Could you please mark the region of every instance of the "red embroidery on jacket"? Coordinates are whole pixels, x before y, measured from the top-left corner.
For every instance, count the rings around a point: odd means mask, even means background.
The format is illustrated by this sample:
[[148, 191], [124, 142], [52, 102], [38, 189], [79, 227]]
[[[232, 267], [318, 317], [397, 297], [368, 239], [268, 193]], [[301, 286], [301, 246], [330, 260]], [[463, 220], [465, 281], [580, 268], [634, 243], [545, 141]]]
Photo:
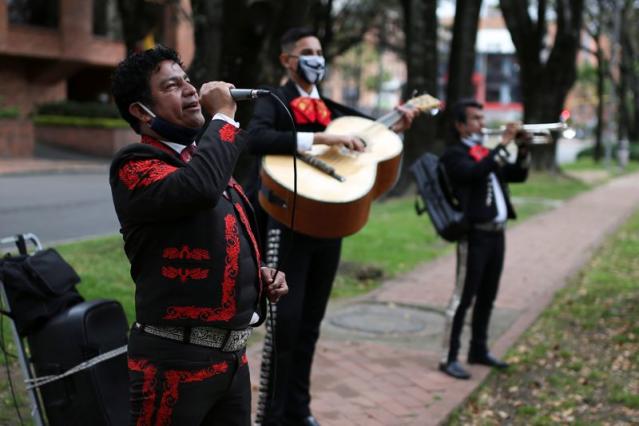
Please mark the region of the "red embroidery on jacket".
[[247, 353], [244, 353], [241, 358], [241, 361], [240, 366], [244, 366], [244, 365], [248, 364], [248, 358], [246, 354]]
[[210, 256], [208, 250], [204, 249], [196, 248], [191, 249], [188, 245], [184, 245], [180, 248], [170, 247], [165, 248], [163, 251], [162, 257], [166, 259], [180, 259], [203, 260], [209, 260]]
[[144, 187], [163, 179], [177, 170], [177, 168], [156, 159], [151, 159], [147, 160], [133, 160], [126, 163], [121, 167], [118, 173], [120, 179], [130, 191], [137, 187]]
[[481, 161], [482, 159], [488, 155], [490, 151], [485, 147], [482, 145], [474, 145], [474, 146], [470, 148], [469, 153], [472, 158], [477, 162]]
[[177, 268], [170, 266], [163, 266], [161, 269], [161, 274], [165, 277], [171, 279], [179, 278], [182, 283], [184, 283], [190, 279], [196, 280], [200, 280], [208, 278], [209, 273], [209, 269], [201, 268]]
[[161, 426], [167, 426], [171, 424], [171, 418], [174, 406], [179, 401], [179, 385], [183, 383], [199, 382], [220, 374], [228, 372], [228, 363], [224, 361], [210, 366], [210, 367], [194, 372], [179, 370], [169, 370], [164, 373], [164, 389], [161, 398], [156, 420], [156, 425]]
[[235, 138], [238, 131], [238, 129], [233, 125], [229, 123], [227, 123], [219, 130], [219, 134], [222, 141], [230, 143], [234, 143], [235, 142]]
[[239, 233], [237, 221], [233, 215], [227, 214], [225, 217], [225, 229], [226, 251], [224, 275], [222, 285], [222, 299], [221, 306], [214, 308], [191, 306], [172, 306], [168, 307], [164, 319], [198, 319], [204, 321], [229, 321], [235, 314], [236, 310], [235, 285], [239, 270], [239, 262], [240, 246]]
[[144, 359], [136, 359], [128, 358], [128, 369], [132, 371], [143, 372], [143, 388], [142, 393], [144, 402], [143, 403], [141, 411], [137, 420], [137, 426], [143, 426], [150, 425], [152, 420], [156, 395], [157, 377], [156, 379], [157, 368]]

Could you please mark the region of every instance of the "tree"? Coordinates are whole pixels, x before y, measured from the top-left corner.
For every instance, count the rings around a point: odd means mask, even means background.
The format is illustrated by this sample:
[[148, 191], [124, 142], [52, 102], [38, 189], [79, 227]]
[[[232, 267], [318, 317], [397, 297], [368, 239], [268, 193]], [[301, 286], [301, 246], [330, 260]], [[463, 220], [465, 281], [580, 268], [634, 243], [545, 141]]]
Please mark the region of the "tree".
[[597, 121], [595, 132], [595, 143], [593, 151], [593, 158], [596, 163], [601, 159], [603, 152], [603, 131], [605, 124], [604, 119], [605, 97], [605, 87], [608, 76], [608, 71], [609, 59], [604, 48], [604, 35], [607, 41], [611, 40], [610, 36], [612, 28], [612, 16], [608, 7], [608, 0], [592, 0], [585, 6], [585, 12], [584, 29], [593, 41], [595, 45], [594, 51], [584, 46], [585, 50], [596, 58], [597, 62], [596, 75], [596, 83], [597, 105], [596, 111]]
[[[122, 22], [122, 30], [127, 52], [132, 52], [138, 49], [138, 44], [147, 34], [161, 26], [165, 4], [161, 1], [137, 0], [117, 0], [118, 4], [118, 8]], [[174, 0], [166, 0], [169, 2]]]
[[[420, 94], [427, 92], [433, 96], [437, 95], [438, 50], [437, 45], [437, 2], [429, 0], [401, 0], [404, 20], [404, 33], [405, 45], [404, 49], [407, 72], [407, 80], [404, 92], [404, 98], [410, 98], [414, 92]], [[426, 151], [437, 151], [442, 149], [436, 142], [436, 119], [428, 114], [422, 114], [416, 118], [410, 130], [406, 132], [404, 139], [404, 152], [400, 179], [394, 192], [399, 193], [403, 192], [408, 185], [409, 179], [407, 172], [408, 167], [422, 154]]]
[[[576, 58], [580, 45], [584, 0], [557, 0], [553, 2], [555, 19], [554, 41], [550, 47], [547, 17], [550, 12], [547, 0], [538, 0], [535, 19], [530, 14], [528, 0], [500, 0], [501, 9], [515, 48], [521, 71], [520, 75], [524, 110], [524, 122], [529, 123], [555, 122], [559, 120], [568, 93], [576, 79]], [[556, 168], [555, 160], [556, 140], [551, 143], [533, 146], [533, 167], [547, 170]]]
[[448, 68], [448, 80], [446, 92], [446, 101], [447, 105], [452, 105], [460, 99], [467, 97], [474, 97], [475, 90], [472, 84], [472, 76], [475, 65], [475, 53], [476, 38], [482, 1], [480, 0], [457, 1], [453, 29], [453, 36], [451, 44]]

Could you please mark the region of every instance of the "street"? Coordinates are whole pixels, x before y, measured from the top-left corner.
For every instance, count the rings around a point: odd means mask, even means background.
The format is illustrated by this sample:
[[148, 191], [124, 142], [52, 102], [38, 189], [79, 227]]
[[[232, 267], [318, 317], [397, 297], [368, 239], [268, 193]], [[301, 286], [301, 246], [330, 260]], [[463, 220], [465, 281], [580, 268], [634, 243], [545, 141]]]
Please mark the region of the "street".
[[102, 235], [118, 233], [119, 226], [112, 203], [107, 174], [94, 172], [92, 173], [55, 174], [43, 174], [27, 176], [0, 176], [0, 238], [26, 232], [34, 233], [46, 245], [57, 242]]

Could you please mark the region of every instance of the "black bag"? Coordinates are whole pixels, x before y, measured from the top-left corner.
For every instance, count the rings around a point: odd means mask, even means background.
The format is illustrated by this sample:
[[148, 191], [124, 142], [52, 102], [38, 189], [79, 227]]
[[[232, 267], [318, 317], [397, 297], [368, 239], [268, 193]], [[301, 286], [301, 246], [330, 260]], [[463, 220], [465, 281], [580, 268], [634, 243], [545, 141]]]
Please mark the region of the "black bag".
[[[112, 300], [94, 300], [78, 304], [54, 317], [36, 333], [28, 337], [32, 360], [37, 376], [58, 375], [87, 360], [127, 344], [127, 319], [120, 303]], [[111, 425], [129, 425], [129, 394], [126, 352], [86, 369], [40, 387], [43, 402], [50, 426], [64, 425], [69, 426], [90, 425], [94, 426]]]
[[34, 333], [55, 315], [84, 300], [74, 287], [81, 280], [71, 266], [53, 249], [46, 249], [30, 255], [7, 256], [0, 261], [0, 280], [4, 283], [11, 310], [11, 316], [20, 335], [24, 336]]
[[467, 233], [468, 225], [458, 203], [454, 197], [451, 186], [444, 168], [436, 155], [429, 153], [425, 153], [412, 164], [409, 169], [416, 181], [419, 194], [424, 204], [420, 206], [417, 199], [415, 203], [416, 213], [420, 215], [427, 212], [436, 231], [443, 239], [452, 242], [457, 241]]

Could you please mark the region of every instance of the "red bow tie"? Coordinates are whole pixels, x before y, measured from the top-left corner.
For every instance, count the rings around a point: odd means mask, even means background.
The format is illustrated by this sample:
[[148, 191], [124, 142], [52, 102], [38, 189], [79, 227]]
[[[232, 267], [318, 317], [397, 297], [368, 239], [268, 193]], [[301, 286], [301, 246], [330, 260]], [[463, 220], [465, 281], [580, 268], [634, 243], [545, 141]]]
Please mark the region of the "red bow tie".
[[191, 161], [193, 153], [197, 150], [197, 146], [195, 144], [191, 144], [184, 148], [179, 155], [181, 160], [187, 163]]
[[482, 145], [474, 145], [474, 146], [470, 148], [469, 153], [472, 158], [477, 162], [481, 161], [481, 160], [489, 154], [490, 150], [485, 147]]
[[299, 124], [318, 123], [326, 127], [331, 121], [331, 115], [330, 111], [325, 104], [323, 100], [306, 97], [298, 97], [290, 102], [290, 105], [293, 111], [296, 123]]

